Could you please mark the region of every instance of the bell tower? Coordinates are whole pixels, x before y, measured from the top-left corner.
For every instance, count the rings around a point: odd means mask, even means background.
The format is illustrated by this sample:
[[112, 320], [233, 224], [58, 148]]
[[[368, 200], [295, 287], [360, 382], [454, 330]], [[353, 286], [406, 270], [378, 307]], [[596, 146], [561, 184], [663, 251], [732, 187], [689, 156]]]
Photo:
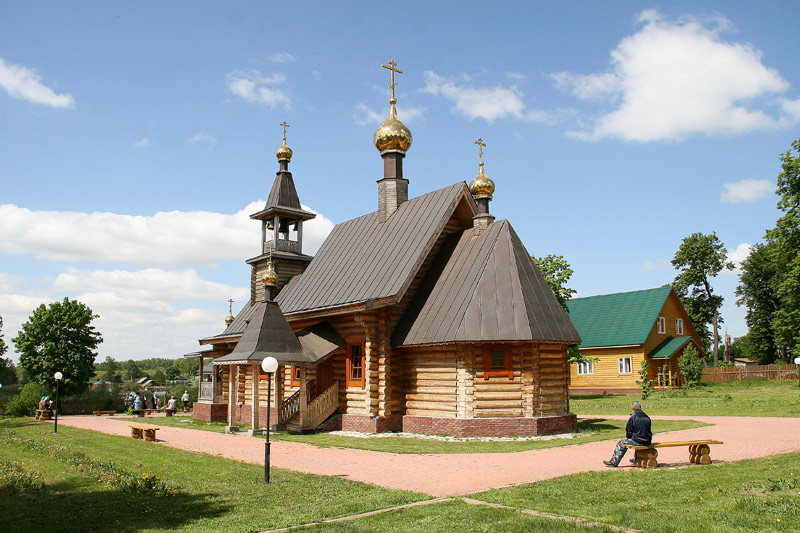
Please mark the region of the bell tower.
[[277, 292], [294, 276], [302, 273], [313, 258], [302, 253], [303, 223], [316, 217], [315, 214], [302, 209], [289, 166], [293, 153], [286, 142], [286, 128], [290, 126], [285, 121], [280, 124], [283, 128], [283, 142], [276, 152], [279, 167], [264, 209], [251, 215], [250, 219], [261, 220], [261, 255], [246, 261], [252, 266], [251, 285], [251, 300], [260, 301], [264, 298], [263, 284], [256, 282], [262, 278], [268, 267], [268, 260], [271, 255], [274, 272], [278, 275]]

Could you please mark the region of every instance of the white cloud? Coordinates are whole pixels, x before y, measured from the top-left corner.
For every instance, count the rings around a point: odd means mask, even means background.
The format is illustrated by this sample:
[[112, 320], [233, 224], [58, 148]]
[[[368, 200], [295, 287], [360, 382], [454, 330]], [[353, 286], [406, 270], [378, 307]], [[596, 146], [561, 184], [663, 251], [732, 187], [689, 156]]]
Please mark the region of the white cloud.
[[[363, 126], [373, 124], [377, 126], [385, 120], [388, 114], [388, 110], [384, 111], [375, 111], [369, 108], [364, 103], [359, 103], [356, 107], [356, 113], [354, 116], [354, 120], [358, 125]], [[419, 120], [423, 120], [426, 109], [423, 107], [402, 106], [397, 112], [400, 119], [405, 123], [413, 123]]]
[[294, 56], [287, 52], [276, 52], [267, 57], [267, 60], [274, 63], [286, 63], [293, 62], [296, 60]]
[[149, 145], [150, 143], [149, 139], [147, 138], [142, 138], [134, 143], [134, 147], [137, 149], [140, 149], [145, 147]]
[[489, 122], [499, 119], [514, 118], [541, 123], [553, 123], [563, 118], [565, 111], [551, 112], [527, 109], [526, 105], [523, 100], [524, 94], [515, 84], [509, 87], [500, 86], [476, 88], [469, 86], [470, 78], [463, 76], [459, 79], [446, 78], [431, 71], [425, 71], [424, 75], [426, 82], [423, 92], [435, 95], [440, 95], [453, 102], [455, 112], [471, 119], [481, 118]]
[[188, 140], [190, 144], [202, 143], [206, 143], [210, 145], [214, 145], [217, 141], [217, 138], [209, 135], [202, 132], [201, 131]]
[[671, 263], [667, 260], [662, 258], [660, 258], [654, 261], [647, 260], [643, 262], [642, 269], [644, 271], [649, 272], [671, 267]]
[[[667, 21], [655, 10], [646, 10], [638, 17], [643, 26], [637, 33], [622, 39], [611, 53], [610, 71], [585, 75], [562, 72], [550, 75], [556, 85], [569, 90], [580, 99], [602, 101], [614, 106], [611, 111], [604, 110], [589, 128], [568, 133], [576, 138], [595, 139], [614, 137], [632, 141], [680, 140], [692, 134], [718, 135], [739, 133], [785, 126], [800, 121], [800, 103], [779, 97], [789, 89], [789, 84], [777, 71], [761, 64], [762, 52], [749, 43], [725, 42], [719, 35], [732, 27], [725, 18], [702, 21], [688, 18], [678, 22]], [[766, 110], [774, 106], [783, 108], [783, 115], [773, 116]]]
[[[0, 225], [5, 234], [0, 243], [0, 253], [33, 255], [38, 259], [54, 261], [87, 262], [115, 265], [175, 266], [184, 265], [211, 265], [223, 260], [248, 258], [259, 253], [260, 230], [258, 224], [249, 219], [249, 214], [263, 209], [264, 201], [255, 201], [233, 215], [210, 212], [159, 212], [151, 216], [136, 216], [102, 212], [88, 213], [57, 211], [33, 211], [10, 204], [0, 204]], [[316, 218], [304, 224], [304, 252], [314, 254], [333, 227], [333, 222], [318, 213]]]
[[29, 69], [21, 65], [8, 64], [0, 56], [0, 86], [12, 97], [25, 100], [29, 102], [59, 108], [72, 108], [76, 105], [70, 94], [58, 94], [41, 82], [39, 74], [35, 70]]
[[266, 105], [271, 109], [281, 108], [286, 109], [290, 106], [290, 98], [281, 90], [273, 86], [285, 83], [286, 79], [283, 73], [275, 73], [266, 77], [256, 70], [236, 70], [228, 74], [228, 87], [235, 94], [247, 102]]
[[752, 179], [745, 179], [738, 182], [729, 182], [723, 184], [725, 190], [721, 195], [721, 201], [734, 204], [741, 203], [751, 203], [759, 200], [775, 190], [776, 186], [772, 181], [764, 179], [760, 180]]
[[734, 249], [727, 249], [727, 259], [734, 263], [735, 267], [733, 271], [723, 270], [720, 274], [727, 275], [739, 275], [741, 272], [741, 264], [749, 255], [753, 246], [748, 243], [741, 243]]

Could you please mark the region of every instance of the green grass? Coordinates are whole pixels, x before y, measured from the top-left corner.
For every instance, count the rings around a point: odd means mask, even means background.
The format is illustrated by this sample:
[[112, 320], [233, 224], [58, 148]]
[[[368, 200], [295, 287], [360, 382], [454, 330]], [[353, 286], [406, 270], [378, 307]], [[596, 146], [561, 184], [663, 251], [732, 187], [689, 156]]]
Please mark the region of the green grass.
[[800, 531], [800, 466], [800, 452], [760, 459], [698, 467], [675, 469], [661, 468], [649, 470], [627, 469], [579, 474], [513, 488], [480, 493], [476, 498], [505, 505], [579, 517], [638, 529], [649, 532], [700, 531]]
[[[773, 416], [796, 417], [800, 416], [800, 392], [797, 381], [755, 381], [751, 380], [709, 384], [705, 384], [687, 393], [670, 391], [653, 393], [648, 399], [642, 401], [643, 408], [649, 415], [728, 416]], [[578, 415], [607, 414], [625, 415], [630, 414], [630, 406], [633, 400], [640, 400], [640, 394], [623, 395], [570, 395], [570, 410]]]
[[53, 435], [51, 426], [16, 420], [0, 422], [3, 427], [10, 427], [22, 437], [63, 442], [85, 453], [95, 460], [112, 460], [120, 467], [130, 471], [146, 471], [154, 473], [179, 494], [164, 497], [130, 494], [105, 486], [72, 466], [7, 443], [0, 444], [0, 460], [17, 462], [30, 472], [44, 479], [44, 490], [21, 493], [10, 484], [0, 482], [0, 522], [4, 531], [26, 532], [69, 531], [255, 531], [334, 518], [426, 499], [425, 495], [403, 491], [392, 490], [333, 477], [307, 475], [278, 469], [271, 469], [271, 484], [263, 484], [264, 467], [201, 454], [183, 451], [156, 444], [68, 427], [59, 427], [59, 434]]
[[[456, 441], [448, 441], [410, 437], [388, 436], [369, 438], [352, 437], [332, 434], [323, 432], [314, 434], [294, 435], [283, 433], [271, 433], [271, 440], [282, 441], [301, 442], [323, 447], [337, 447], [394, 453], [417, 454], [493, 453], [506, 453], [563, 446], [624, 437], [626, 421], [597, 418], [578, 420], [578, 431], [573, 438], [562, 438], [546, 440], [475, 441], [468, 440]], [[182, 417], [177, 419], [160, 417], [146, 420], [148, 424], [223, 432], [226, 424], [217, 422], [206, 422]], [[702, 422], [689, 421], [658, 421], [654, 429], [658, 432], [662, 432], [706, 426]]]

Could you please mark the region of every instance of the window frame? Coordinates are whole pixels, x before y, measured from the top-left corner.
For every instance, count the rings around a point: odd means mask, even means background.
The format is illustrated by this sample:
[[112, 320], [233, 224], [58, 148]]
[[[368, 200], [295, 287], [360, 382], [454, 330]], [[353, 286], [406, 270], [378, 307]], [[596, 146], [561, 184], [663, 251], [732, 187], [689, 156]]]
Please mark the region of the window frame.
[[[494, 376], [506, 377], [511, 381], [513, 378], [513, 355], [511, 346], [499, 345], [484, 345], [483, 352], [483, 363], [484, 379], [487, 380]], [[492, 366], [492, 352], [497, 352], [502, 350], [504, 358], [504, 363], [502, 367], [498, 366]]]
[[[363, 342], [361, 343], [346, 343], [346, 372], [345, 377], [346, 383], [346, 387], [356, 387], [365, 388], [365, 347]], [[353, 366], [354, 348], [357, 348], [361, 355], [355, 355], [360, 361], [360, 366]], [[361, 377], [355, 379], [351, 376], [354, 368], [361, 368]]]
[[657, 320], [657, 324], [656, 322], [657, 330], [657, 334], [666, 334], [666, 321], [665, 317], [658, 316]]
[[300, 387], [300, 378], [299, 374], [300, 370], [300, 366], [293, 364], [290, 368], [290, 385], [293, 387]]
[[582, 375], [594, 375], [594, 361], [587, 360], [589, 361], [585, 361], [577, 363], [577, 375], [581, 376]]
[[618, 358], [618, 374], [623, 375], [628, 375], [632, 374], [632, 360], [631, 356], [622, 356]]
[[684, 332], [684, 328], [683, 321], [681, 318], [676, 318], [675, 321], [675, 327], [676, 335], [681, 336], [683, 336]]

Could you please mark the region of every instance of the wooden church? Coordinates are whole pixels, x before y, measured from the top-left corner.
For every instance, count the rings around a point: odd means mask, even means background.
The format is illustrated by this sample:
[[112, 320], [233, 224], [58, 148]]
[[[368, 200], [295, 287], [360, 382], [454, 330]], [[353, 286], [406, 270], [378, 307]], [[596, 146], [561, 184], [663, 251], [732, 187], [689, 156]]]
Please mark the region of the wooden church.
[[[289, 165], [293, 153], [286, 143], [286, 127], [277, 155], [279, 169], [264, 209], [250, 216], [261, 223], [261, 254], [247, 261], [251, 266], [251, 299], [236, 316], [229, 314], [225, 331], [199, 341], [212, 349], [188, 355], [199, 358], [203, 370], [195, 418], [249, 424], [255, 433], [268, 423], [296, 431], [344, 429], [366, 432], [398, 431], [463, 436], [534, 435], [568, 432], [576, 429], [576, 417], [569, 412], [567, 348], [582, 341], [508, 220], [496, 220], [488, 208], [496, 186], [484, 171], [482, 142], [479, 138], [479, 173], [468, 187], [465, 181], [410, 199], [402, 162], [412, 143], [412, 134], [397, 116], [394, 91], [396, 63], [390, 60], [391, 82], [390, 112], [372, 138], [383, 160], [383, 177], [378, 182], [378, 210], [336, 225], [314, 257], [302, 254], [303, 223], [316, 215], [302, 209]], [[261, 373], [260, 362], [270, 355], [280, 363], [267, 414], [267, 376]]]

